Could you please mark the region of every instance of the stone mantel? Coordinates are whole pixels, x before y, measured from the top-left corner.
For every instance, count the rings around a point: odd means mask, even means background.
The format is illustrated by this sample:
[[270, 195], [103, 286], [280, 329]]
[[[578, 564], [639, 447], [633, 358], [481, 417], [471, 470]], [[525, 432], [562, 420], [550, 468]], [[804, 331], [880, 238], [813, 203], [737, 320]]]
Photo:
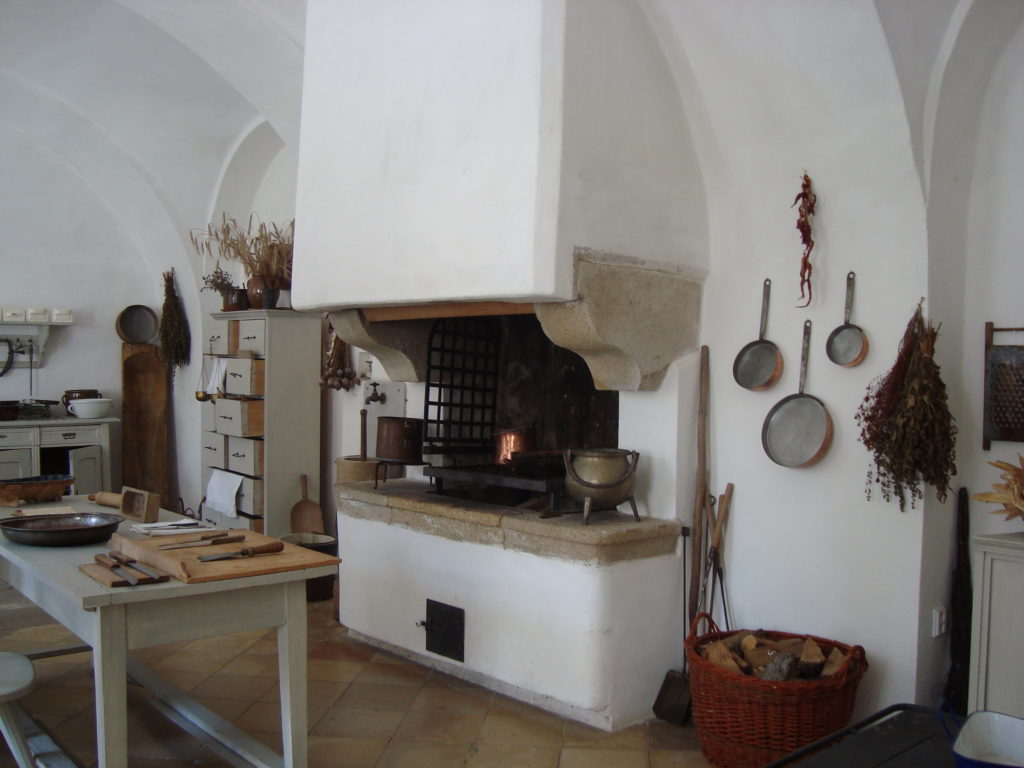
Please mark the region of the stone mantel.
[[604, 566], [619, 562], [645, 559], [675, 553], [678, 537], [687, 533], [685, 527], [674, 521], [646, 518], [638, 522], [630, 515], [614, 512], [596, 512], [588, 526], [577, 513], [542, 519], [537, 512], [438, 495], [427, 482], [410, 480], [386, 480], [375, 489], [372, 481], [342, 483], [334, 486], [339, 515], [399, 526], [443, 538], [529, 553], [542, 557], [566, 560], [592, 566]]

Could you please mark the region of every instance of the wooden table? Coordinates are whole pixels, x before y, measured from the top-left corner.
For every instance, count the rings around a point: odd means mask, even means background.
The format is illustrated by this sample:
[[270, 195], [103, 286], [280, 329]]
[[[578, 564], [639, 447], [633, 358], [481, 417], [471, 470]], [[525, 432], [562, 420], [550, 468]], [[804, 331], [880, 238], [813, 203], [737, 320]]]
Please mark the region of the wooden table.
[[[300, 768], [307, 766], [306, 579], [334, 574], [337, 566], [322, 566], [270, 574], [190, 584], [175, 581], [131, 587], [108, 588], [78, 570], [80, 564], [91, 562], [94, 554], [107, 550], [104, 544], [69, 547], [41, 547], [14, 543], [0, 536], [0, 577], [93, 648], [98, 757], [100, 768], [127, 768], [126, 681], [128, 674], [181, 714], [256, 766]], [[184, 694], [127, 654], [134, 649], [268, 627], [277, 627], [283, 749], [283, 758]], [[73, 495], [59, 503], [81, 510], [112, 512]], [[130, 535], [127, 520], [118, 532]], [[161, 511], [162, 519], [176, 517], [171, 512]]]

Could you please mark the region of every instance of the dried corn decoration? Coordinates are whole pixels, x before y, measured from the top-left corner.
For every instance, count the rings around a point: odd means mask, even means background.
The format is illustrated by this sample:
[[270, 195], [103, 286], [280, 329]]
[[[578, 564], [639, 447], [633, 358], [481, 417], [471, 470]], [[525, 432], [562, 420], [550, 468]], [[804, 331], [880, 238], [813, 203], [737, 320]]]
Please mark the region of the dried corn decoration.
[[973, 499], [984, 502], [1003, 504], [1002, 508], [989, 511], [993, 514], [1005, 514], [1005, 520], [1010, 520], [1016, 517], [1024, 521], [1024, 456], [1018, 454], [1018, 466], [1006, 461], [993, 461], [987, 462], [992, 466], [1004, 471], [999, 476], [1005, 482], [993, 484], [993, 491], [972, 495]]
[[944, 501], [948, 492], [950, 477], [955, 474], [955, 439], [957, 432], [948, 404], [946, 389], [933, 356], [938, 330], [925, 321], [920, 302], [902, 338], [895, 364], [888, 373], [872, 382], [855, 418], [861, 430], [860, 439], [873, 455], [874, 465], [868, 472], [866, 492], [870, 499], [872, 484], [879, 484], [884, 501], [898, 500], [901, 511], [905, 510], [908, 497], [913, 508], [916, 499], [923, 499], [922, 482], [935, 488], [939, 500]]
[[175, 369], [188, 365], [190, 359], [191, 337], [187, 319], [182, 302], [176, 291], [174, 280], [174, 268], [163, 273], [164, 285], [164, 299], [159, 333], [162, 350], [162, 356], [166, 365], [169, 379], [173, 381]]

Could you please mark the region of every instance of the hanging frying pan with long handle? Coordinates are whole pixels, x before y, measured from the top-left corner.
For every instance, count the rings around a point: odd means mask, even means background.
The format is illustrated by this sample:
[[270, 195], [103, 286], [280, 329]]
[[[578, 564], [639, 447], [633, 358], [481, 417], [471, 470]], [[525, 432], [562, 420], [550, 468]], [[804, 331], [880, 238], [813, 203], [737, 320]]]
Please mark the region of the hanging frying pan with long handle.
[[804, 392], [810, 343], [811, 321], [807, 320], [804, 325], [799, 387], [799, 391], [779, 401], [766, 416], [762, 430], [762, 442], [765, 452], [771, 460], [785, 467], [797, 468], [811, 466], [820, 460], [829, 449], [833, 435], [833, 425], [829, 412], [821, 400]]
[[851, 271], [847, 276], [844, 320], [844, 324], [838, 327], [829, 335], [826, 345], [827, 355], [832, 362], [845, 367], [852, 367], [861, 363], [868, 353], [869, 344], [864, 331], [858, 326], [850, 322], [853, 299], [855, 279], [855, 273]]
[[780, 351], [774, 343], [765, 339], [771, 283], [771, 279], [765, 279], [763, 286], [762, 306], [760, 322], [760, 330], [758, 339], [745, 345], [738, 354], [734, 362], [733, 371], [734, 378], [741, 387], [751, 390], [764, 390], [775, 384], [781, 374], [783, 367], [783, 359]]

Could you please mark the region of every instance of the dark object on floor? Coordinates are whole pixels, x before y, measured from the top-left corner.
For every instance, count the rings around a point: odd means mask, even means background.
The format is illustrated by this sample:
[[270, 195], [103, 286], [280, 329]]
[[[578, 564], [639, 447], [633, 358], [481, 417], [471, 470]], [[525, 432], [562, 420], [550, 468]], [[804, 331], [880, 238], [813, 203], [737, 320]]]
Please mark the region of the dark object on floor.
[[779, 768], [799, 763], [801, 768], [880, 768], [884, 766], [920, 766], [930, 768], [952, 768], [955, 764], [951, 740], [935, 710], [911, 704], [894, 704], [857, 723], [822, 738], [766, 765], [762, 768]]
[[[339, 543], [335, 537], [321, 533], [299, 532], [285, 535], [281, 537], [282, 541], [336, 557]], [[333, 597], [336, 574], [313, 578], [306, 580], [306, 592], [307, 602], [317, 602], [329, 600]]]
[[957, 527], [957, 547], [950, 605], [950, 654], [951, 664], [943, 691], [943, 699], [948, 702], [954, 713], [960, 716], [967, 716], [970, 649], [972, 621], [973, 591], [969, 547], [969, 514], [968, 493], [966, 488], [960, 488], [958, 492]]
[[669, 670], [666, 674], [653, 706], [653, 711], [656, 717], [669, 723], [682, 726], [691, 718], [691, 696], [689, 680], [685, 670]]

